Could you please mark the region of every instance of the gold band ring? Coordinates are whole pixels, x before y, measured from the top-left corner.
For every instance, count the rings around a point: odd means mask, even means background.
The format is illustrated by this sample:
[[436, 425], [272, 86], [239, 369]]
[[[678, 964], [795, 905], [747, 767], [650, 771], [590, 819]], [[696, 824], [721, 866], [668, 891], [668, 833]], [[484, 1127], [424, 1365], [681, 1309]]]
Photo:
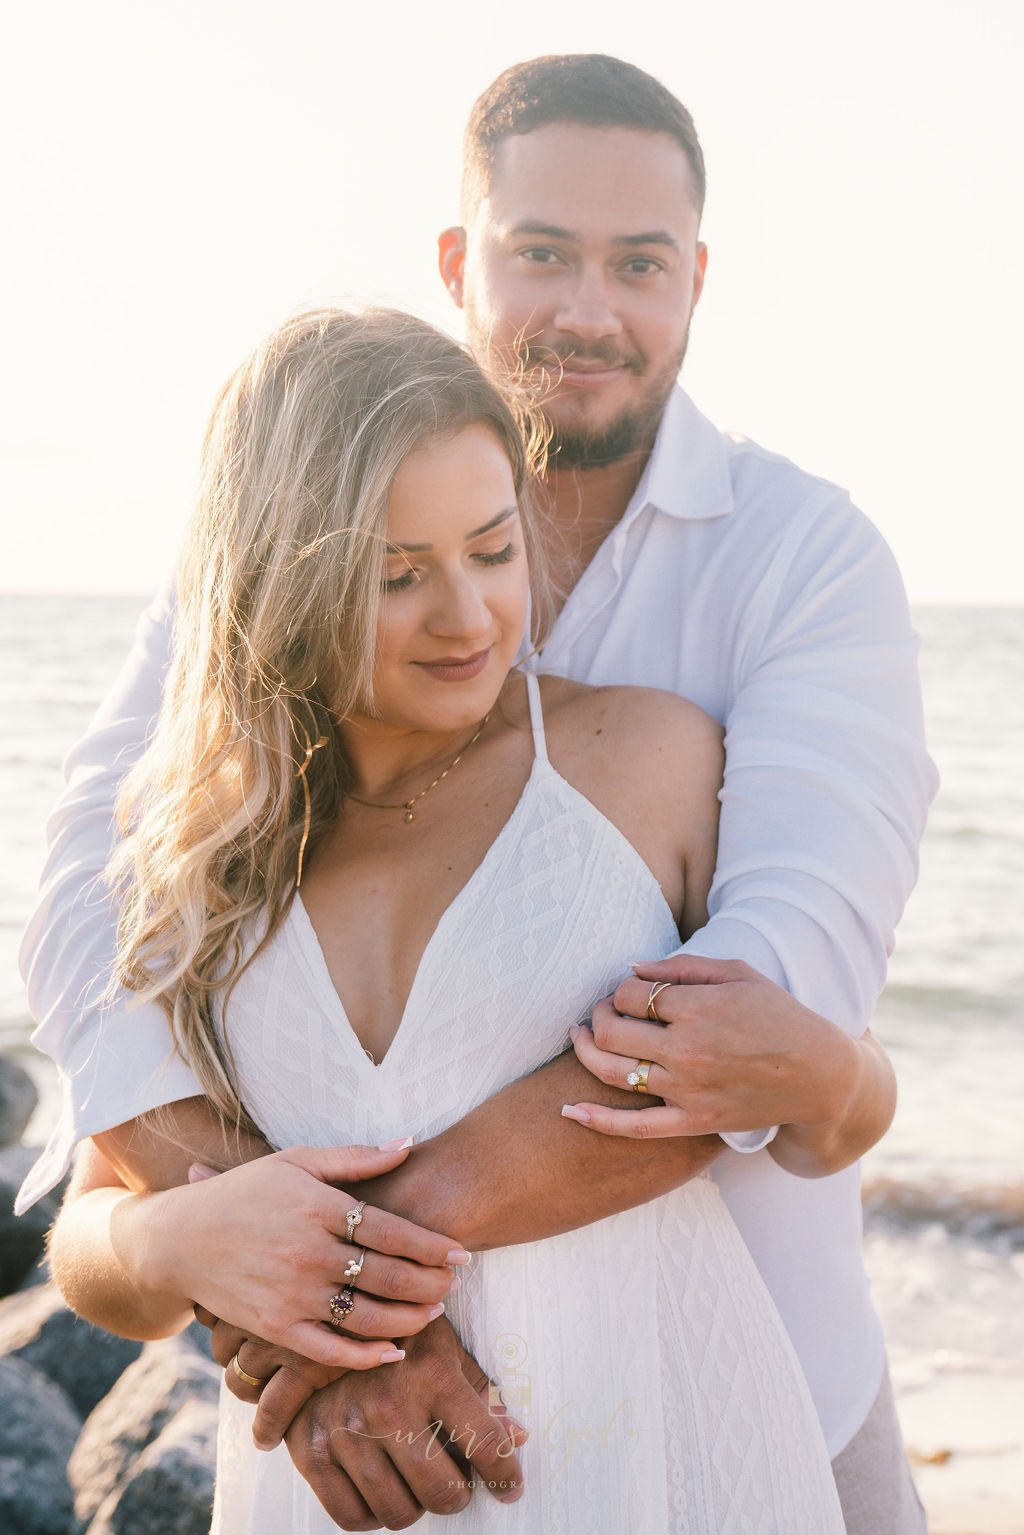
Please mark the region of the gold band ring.
[[628, 1073], [625, 1079], [634, 1092], [646, 1094], [650, 1092], [648, 1085], [648, 1077], [653, 1061], [638, 1061], [636, 1067]]
[[364, 1247], [357, 1257], [350, 1260], [344, 1271], [343, 1277], [351, 1282], [349, 1288], [353, 1288], [355, 1283], [360, 1277], [365, 1260], [367, 1251]]
[[238, 1359], [238, 1355], [236, 1352], [231, 1361], [231, 1365], [237, 1377], [250, 1387], [255, 1388], [261, 1388], [269, 1377], [255, 1377], [244, 1370], [240, 1365]]
[[646, 1015], [649, 1020], [664, 1024], [657, 1011], [655, 1003], [657, 998], [664, 990], [669, 989], [672, 983], [664, 982], [654, 982], [651, 986], [646, 1006]]

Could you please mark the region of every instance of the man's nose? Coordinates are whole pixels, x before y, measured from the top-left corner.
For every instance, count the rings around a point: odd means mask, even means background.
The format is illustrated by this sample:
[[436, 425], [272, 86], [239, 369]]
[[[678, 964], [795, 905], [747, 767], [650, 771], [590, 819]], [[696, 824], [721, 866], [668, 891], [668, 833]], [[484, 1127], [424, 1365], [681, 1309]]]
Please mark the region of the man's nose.
[[588, 342], [619, 335], [622, 330], [622, 322], [617, 312], [606, 274], [586, 267], [575, 273], [563, 289], [554, 317], [554, 327], [559, 331], [573, 334]]

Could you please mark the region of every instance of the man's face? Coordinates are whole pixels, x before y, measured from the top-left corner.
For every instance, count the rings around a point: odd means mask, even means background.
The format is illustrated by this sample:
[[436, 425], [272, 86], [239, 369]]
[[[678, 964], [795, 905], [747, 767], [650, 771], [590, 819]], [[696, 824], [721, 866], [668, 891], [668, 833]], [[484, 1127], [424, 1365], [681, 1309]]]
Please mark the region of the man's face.
[[625, 128], [556, 124], [504, 140], [498, 150], [491, 186], [467, 229], [446, 230], [440, 241], [442, 274], [457, 304], [466, 310], [468, 344], [479, 357], [498, 363], [521, 362], [546, 386], [542, 406], [554, 429], [559, 464], [599, 465], [648, 448], [685, 354], [691, 315], [703, 282], [706, 253], [698, 241], [699, 220], [686, 153], [670, 136]]

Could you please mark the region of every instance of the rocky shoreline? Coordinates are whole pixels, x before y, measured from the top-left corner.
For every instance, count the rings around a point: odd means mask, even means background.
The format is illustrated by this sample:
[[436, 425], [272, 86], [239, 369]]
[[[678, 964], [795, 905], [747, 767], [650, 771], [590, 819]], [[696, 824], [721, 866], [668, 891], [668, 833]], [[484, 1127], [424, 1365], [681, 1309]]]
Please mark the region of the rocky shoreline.
[[38, 1151], [20, 1143], [36, 1106], [37, 1094], [31, 1078], [13, 1061], [0, 1055], [0, 1529], [7, 1535], [207, 1535], [213, 1494], [217, 1407], [221, 1370], [210, 1358], [207, 1332], [197, 1324], [175, 1338], [145, 1344], [112, 1336], [72, 1315], [50, 1278], [45, 1263], [45, 1237], [59, 1207], [60, 1188], [18, 1219], [13, 1216], [14, 1196]]

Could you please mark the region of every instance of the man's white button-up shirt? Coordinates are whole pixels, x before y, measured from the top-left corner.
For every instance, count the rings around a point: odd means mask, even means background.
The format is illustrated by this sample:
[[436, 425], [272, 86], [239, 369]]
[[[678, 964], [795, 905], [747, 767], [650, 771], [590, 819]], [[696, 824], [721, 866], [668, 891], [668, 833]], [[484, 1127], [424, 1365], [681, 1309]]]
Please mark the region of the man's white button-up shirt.
[[[630, 505], [573, 590], [543, 651], [539, 668], [596, 684], [639, 684], [672, 690], [696, 701], [726, 726], [727, 755], [718, 862], [706, 926], [683, 947], [703, 955], [743, 959], [852, 1034], [865, 1028], [883, 983], [894, 930], [917, 873], [917, 850], [937, 778], [925, 750], [914, 635], [899, 574], [884, 540], [842, 491], [746, 441], [724, 437], [678, 388], [669, 400], [652, 456]], [[113, 792], [153, 724], [169, 653], [172, 603], [163, 598], [142, 619], [134, 652], [85, 739], [67, 759], [68, 791], [51, 820], [42, 894], [21, 950], [38, 1045], [58, 1063], [64, 1084], [64, 1115], [20, 1195], [23, 1209], [63, 1175], [76, 1141], [156, 1106], [198, 1093], [196, 1079], [171, 1051], [164, 1014], [157, 1007], [98, 1006], [115, 948], [115, 919], [96, 882], [111, 848]], [[877, 1392], [884, 1344], [863, 1271], [858, 1168], [814, 1181], [783, 1172], [767, 1151], [728, 1150], [713, 1172], [778, 1307], [804, 1367], [833, 1458], [860, 1427]], [[740, 1135], [729, 1145], [750, 1150], [768, 1138]]]

